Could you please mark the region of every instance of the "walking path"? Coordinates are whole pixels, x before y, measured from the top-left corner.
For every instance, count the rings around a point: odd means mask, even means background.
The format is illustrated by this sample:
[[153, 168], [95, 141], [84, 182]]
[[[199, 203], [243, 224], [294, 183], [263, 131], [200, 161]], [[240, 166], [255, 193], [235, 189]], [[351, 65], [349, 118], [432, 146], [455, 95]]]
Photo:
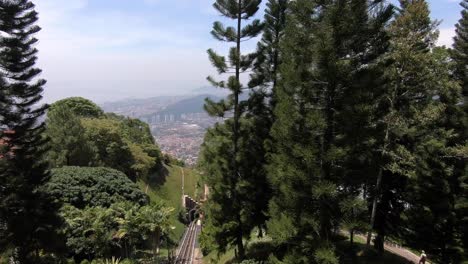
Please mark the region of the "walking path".
[[[407, 249], [399, 246], [389, 245], [391, 244], [385, 244], [384, 246], [385, 250], [391, 253], [399, 256], [407, 260], [411, 263], [415, 263], [417, 264], [419, 261], [419, 256], [415, 254]], [[365, 240], [368, 239], [364, 236], [362, 235], [356, 235]], [[426, 261], [426, 264], [430, 264], [430, 262]]]

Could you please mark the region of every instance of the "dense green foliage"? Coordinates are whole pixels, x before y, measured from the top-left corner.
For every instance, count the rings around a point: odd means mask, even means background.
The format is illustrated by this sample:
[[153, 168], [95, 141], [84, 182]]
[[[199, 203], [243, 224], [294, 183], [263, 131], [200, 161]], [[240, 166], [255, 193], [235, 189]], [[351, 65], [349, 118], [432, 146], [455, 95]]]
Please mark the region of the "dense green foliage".
[[0, 155], [0, 256], [5, 252], [11, 252], [14, 263], [40, 263], [39, 254], [46, 255], [52, 252], [57, 252], [61, 245], [57, 232], [61, 224], [61, 220], [57, 215], [58, 206], [39, 190], [40, 186], [48, 179], [49, 175], [47, 171], [48, 164], [43, 160], [46, 141], [41, 134], [44, 130], [44, 126], [41, 120], [48, 106], [40, 104], [45, 80], [36, 78], [42, 71], [34, 66], [37, 59], [37, 50], [34, 46], [39, 41], [33, 36], [42, 29], [36, 25], [38, 15], [32, 2], [27, 0], [10, 1], [6, 0], [0, 0], [0, 137], [2, 144]]
[[243, 135], [250, 135], [242, 141], [244, 152], [242, 158], [242, 167], [250, 173], [250, 188], [249, 192], [253, 192], [257, 195], [251, 197], [250, 204], [252, 205], [251, 212], [253, 216], [253, 220], [252, 225], [257, 227], [260, 231], [259, 236], [262, 236], [265, 223], [268, 218], [268, 204], [271, 197], [272, 189], [268, 181], [267, 162], [267, 155], [272, 146], [273, 142], [270, 131], [275, 119], [274, 110], [277, 100], [277, 90], [279, 75], [279, 69], [282, 59], [282, 52], [280, 48], [280, 44], [284, 36], [284, 31], [286, 24], [286, 16], [289, 0], [270, 0], [266, 5], [262, 38], [257, 46], [257, 50], [254, 56], [253, 73], [249, 85], [251, 92], [247, 101], [247, 112], [243, 120], [243, 125], [242, 129]]
[[468, 71], [466, 67], [468, 58], [468, 0], [462, 0], [461, 5], [463, 9], [461, 18], [456, 26], [456, 35], [454, 39], [454, 43], [452, 53], [452, 58], [456, 63], [456, 67], [454, 73], [455, 78], [460, 81], [462, 86], [465, 103], [465, 112], [468, 107], [466, 104], [468, 96]]
[[[381, 123], [385, 124], [385, 135], [381, 136], [382, 159], [380, 163], [382, 179], [381, 191], [377, 211], [376, 227], [379, 241], [386, 235], [402, 231], [403, 237], [413, 247], [426, 249], [432, 256], [433, 261], [444, 263], [461, 263], [459, 237], [456, 226], [457, 218], [455, 210], [455, 201], [460, 192], [459, 172], [454, 173], [455, 163], [448, 156], [452, 147], [461, 142], [455, 139], [461, 131], [448, 126], [444, 120], [459, 119], [457, 112], [452, 112], [461, 100], [459, 84], [451, 78], [448, 63], [448, 53], [441, 49], [433, 49], [437, 38], [436, 22], [431, 21], [428, 4], [424, 1], [402, 2], [402, 7], [389, 30], [392, 38], [390, 51], [387, 56], [394, 62], [386, 71], [390, 82], [383, 95], [382, 108]], [[407, 220], [399, 225], [395, 225], [400, 214]], [[393, 207], [400, 209], [388, 210]]]
[[170, 239], [174, 215], [173, 210], [159, 202], [149, 203], [149, 197], [141, 191], [138, 185], [129, 180], [127, 176], [121, 172], [110, 168], [76, 167], [64, 167], [52, 170], [50, 181], [44, 187], [44, 192], [52, 198], [64, 204], [61, 210], [61, 215], [65, 221], [62, 231], [66, 238], [67, 253], [65, 257], [73, 258], [78, 264], [85, 260], [91, 260], [99, 258], [108, 259], [112, 257], [117, 257], [133, 259], [137, 257], [146, 258], [150, 255], [141, 253], [146, 250], [153, 251], [152, 257], [156, 257], [159, 253], [159, 249], [162, 240], [173, 243]]
[[383, 33], [386, 22], [390, 19], [391, 9], [383, 8], [376, 12], [370, 12], [374, 7], [369, 5], [364, 1], [353, 3], [346, 1], [320, 5], [310, 1], [297, 1], [290, 4], [290, 13], [285, 32], [283, 62], [280, 73], [282, 78], [277, 89], [277, 105], [275, 110], [276, 120], [271, 131], [274, 142], [270, 160], [269, 171], [274, 192], [270, 207], [270, 215], [269, 230], [275, 242], [286, 250], [277, 252], [277, 256], [286, 263], [338, 263], [333, 242], [333, 230], [344, 222], [344, 214], [339, 210], [347, 208], [343, 205], [357, 198], [358, 190], [351, 184], [347, 183], [347, 171], [343, 169], [354, 157], [347, 154], [359, 145], [347, 145], [354, 139], [352, 134], [348, 134], [350, 114], [354, 112], [359, 118], [359, 96], [364, 96], [363, 91], [372, 87], [378, 75], [377, 59], [385, 52], [384, 42], [386, 37]]
[[73, 111], [61, 103], [60, 105], [56, 105], [48, 111], [46, 135], [49, 139], [49, 149], [47, 158], [51, 164], [52, 167], [73, 166], [89, 166], [94, 164], [96, 160], [96, 151], [95, 147], [86, 136], [84, 127], [81, 124], [80, 119], [72, 112]]
[[131, 167], [135, 162], [132, 155], [129, 144], [126, 143], [121, 133], [119, 122], [111, 119], [83, 119], [81, 122], [86, 131], [86, 137], [92, 140], [97, 150], [98, 164], [119, 170], [123, 172], [130, 177], [134, 177], [134, 173]]
[[[463, 260], [467, 260], [468, 258], [468, 231], [468, 174], [466, 164], [466, 158], [468, 151], [467, 147], [468, 129], [468, 120], [467, 116], [468, 112], [468, 70], [466, 66], [468, 63], [468, 0], [461, 1], [462, 10], [461, 17], [456, 27], [456, 34], [453, 47], [451, 54], [455, 68], [453, 76], [459, 81], [462, 89], [463, 101], [463, 111], [457, 107], [452, 107], [447, 109], [451, 115], [452, 118], [446, 120], [445, 124], [447, 128], [454, 129], [459, 132], [458, 136], [453, 139], [451, 145], [458, 145], [454, 152], [451, 161], [454, 162], [455, 168], [453, 174], [457, 175], [457, 179], [460, 183], [455, 203], [455, 207], [457, 216], [457, 221], [455, 224], [461, 237], [460, 238], [463, 244], [464, 252]], [[454, 98], [452, 96], [448, 98]]]
[[99, 206], [104, 207], [108, 207], [112, 204], [120, 202], [129, 201], [135, 204], [144, 205], [148, 203], [148, 197], [140, 190], [136, 184], [131, 181], [121, 172], [113, 169], [100, 167], [96, 168], [92, 167], [64, 167], [57, 169], [53, 169], [51, 175], [50, 179], [45, 186], [45, 192], [52, 197], [62, 203], [70, 204], [78, 208], [82, 209], [86, 207], [94, 207]]

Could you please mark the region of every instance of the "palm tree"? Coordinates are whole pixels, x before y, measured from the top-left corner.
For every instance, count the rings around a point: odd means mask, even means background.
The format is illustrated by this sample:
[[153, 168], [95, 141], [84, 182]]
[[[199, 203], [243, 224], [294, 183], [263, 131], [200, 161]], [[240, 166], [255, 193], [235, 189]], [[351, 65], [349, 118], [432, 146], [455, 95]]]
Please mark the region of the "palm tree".
[[[125, 257], [128, 258], [133, 256], [134, 251], [135, 247], [135, 243], [141, 235], [139, 228], [138, 220], [136, 216], [139, 209], [137, 206], [128, 202], [114, 204], [111, 208], [117, 213], [117, 218], [116, 220], [119, 225], [118, 231], [114, 234], [114, 238], [119, 240], [120, 243], [123, 242], [123, 247], [125, 251]], [[130, 252], [128, 251], [130, 246]]]
[[174, 208], [166, 207], [159, 203], [154, 204], [141, 207], [136, 216], [140, 229], [145, 239], [152, 238], [153, 244], [153, 255], [155, 258], [159, 254], [160, 248], [160, 244], [161, 236], [168, 233], [176, 227], [171, 226], [170, 216], [174, 210]]

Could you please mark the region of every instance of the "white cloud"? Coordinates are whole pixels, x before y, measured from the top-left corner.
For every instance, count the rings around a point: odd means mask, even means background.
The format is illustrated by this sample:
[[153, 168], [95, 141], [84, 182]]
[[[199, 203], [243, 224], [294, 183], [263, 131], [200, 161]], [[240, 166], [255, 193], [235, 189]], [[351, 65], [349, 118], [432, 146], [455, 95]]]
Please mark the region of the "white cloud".
[[444, 28], [440, 29], [440, 33], [437, 45], [442, 46], [451, 47], [453, 44], [453, 39], [456, 33], [455, 32], [455, 28], [453, 27], [451, 28]]
[[142, 16], [121, 10], [111, 9], [88, 12], [88, 0], [38, 0], [37, 9], [40, 14], [39, 24], [43, 29], [38, 35], [39, 41], [39, 65], [43, 70], [43, 76], [48, 82], [45, 92], [45, 99], [50, 102], [65, 97], [77, 95], [100, 101], [112, 100], [130, 97], [138, 97], [189, 91], [200, 86], [206, 85], [205, 77], [213, 71], [205, 54], [206, 44], [200, 43], [202, 37], [191, 34], [198, 26], [182, 21], [185, 25], [175, 24], [170, 21], [154, 21], [154, 17]]

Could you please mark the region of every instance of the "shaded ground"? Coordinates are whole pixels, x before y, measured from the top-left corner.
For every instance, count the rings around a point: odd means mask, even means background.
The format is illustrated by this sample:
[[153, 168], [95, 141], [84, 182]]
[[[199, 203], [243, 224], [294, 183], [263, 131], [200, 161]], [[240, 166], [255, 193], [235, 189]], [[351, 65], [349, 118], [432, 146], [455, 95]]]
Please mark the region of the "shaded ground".
[[[352, 248], [347, 238], [343, 237], [341, 242], [338, 243], [337, 252], [340, 257], [340, 263], [353, 264], [401, 264], [418, 263], [416, 262], [410, 262], [410, 260], [391, 251], [387, 251], [383, 255], [379, 255], [373, 248], [367, 248], [363, 241], [355, 243]], [[254, 258], [258, 260], [267, 260], [270, 253], [275, 250], [271, 242], [268, 238], [260, 240], [254, 240], [247, 245], [247, 258]], [[217, 256], [216, 251], [203, 258], [203, 264], [228, 264], [235, 263], [234, 249], [230, 249], [224, 254]]]
[[343, 238], [345, 239], [339, 243], [337, 250], [340, 256], [340, 263], [372, 264], [376, 264], [380, 263], [385, 264], [408, 264], [412, 262], [401, 256], [392, 252], [387, 251], [382, 255], [372, 248], [368, 248], [365, 244], [365, 240], [359, 241], [361, 240], [357, 239], [352, 247], [347, 238]]
[[[395, 245], [389, 245], [385, 244], [385, 250], [388, 252], [401, 257], [402, 258], [407, 262], [405, 263], [418, 263], [419, 261], [419, 256], [415, 254], [409, 250]], [[366, 239], [364, 236], [360, 235], [356, 235], [356, 242], [361, 244], [365, 244], [366, 243]], [[430, 264], [430, 262], [426, 261], [426, 264]]]

